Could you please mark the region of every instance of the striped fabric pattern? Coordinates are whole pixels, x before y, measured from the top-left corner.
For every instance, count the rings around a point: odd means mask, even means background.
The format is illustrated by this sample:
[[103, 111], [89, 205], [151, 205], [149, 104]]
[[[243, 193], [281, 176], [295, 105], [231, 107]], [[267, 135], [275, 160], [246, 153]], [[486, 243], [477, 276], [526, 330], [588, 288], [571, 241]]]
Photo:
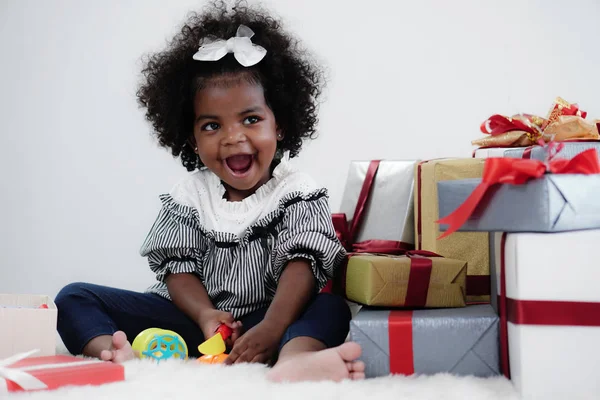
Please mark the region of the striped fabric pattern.
[[310, 263], [319, 290], [323, 287], [347, 254], [337, 238], [332, 222], [326, 189], [321, 188], [307, 193], [296, 191], [288, 193], [277, 202], [277, 207], [265, 216], [254, 222], [239, 236], [203, 228], [196, 208], [176, 202], [170, 194], [161, 196], [162, 208], [141, 249], [141, 254], [147, 258], [151, 269], [156, 275], [157, 282], [147, 290], [170, 300], [165, 281], [167, 274], [192, 273], [197, 275], [203, 283], [215, 307], [230, 312], [237, 318], [270, 304], [274, 296], [281, 273], [290, 260], [305, 259]]

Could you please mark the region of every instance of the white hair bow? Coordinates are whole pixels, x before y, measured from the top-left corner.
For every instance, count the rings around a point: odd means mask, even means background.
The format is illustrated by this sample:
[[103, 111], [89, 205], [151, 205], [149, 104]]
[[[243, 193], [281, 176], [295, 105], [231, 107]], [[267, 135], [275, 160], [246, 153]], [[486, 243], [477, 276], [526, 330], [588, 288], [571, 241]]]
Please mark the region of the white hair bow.
[[258, 45], [254, 44], [250, 40], [254, 33], [250, 28], [244, 25], [240, 25], [237, 30], [235, 37], [232, 37], [227, 40], [221, 39], [212, 40], [207, 38], [201, 45], [196, 53], [194, 54], [193, 59], [201, 61], [215, 61], [219, 60], [227, 54], [232, 52], [238, 62], [245, 67], [253, 66], [262, 60], [266, 54], [266, 49]]

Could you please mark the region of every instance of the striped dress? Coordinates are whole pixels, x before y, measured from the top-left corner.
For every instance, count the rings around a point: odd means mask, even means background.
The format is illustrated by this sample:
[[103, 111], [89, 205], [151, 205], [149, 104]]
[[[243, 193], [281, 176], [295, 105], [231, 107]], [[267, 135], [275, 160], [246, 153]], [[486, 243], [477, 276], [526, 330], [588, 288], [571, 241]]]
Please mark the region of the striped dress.
[[319, 187], [306, 175], [295, 170], [288, 161], [282, 160], [273, 171], [272, 178], [252, 195], [239, 202], [229, 202], [224, 198], [225, 189], [219, 178], [207, 169], [194, 171], [177, 184], [169, 193], [161, 196], [162, 207], [139, 253], [148, 258], [150, 269], [156, 274], [157, 282], [147, 290], [171, 300], [165, 284], [166, 275], [177, 273], [195, 273], [204, 285], [215, 307], [230, 312], [237, 318], [270, 304], [274, 296], [281, 273], [289, 261], [300, 258], [309, 261], [319, 290], [324, 286], [346, 254], [336, 235], [332, 222], [326, 189]]

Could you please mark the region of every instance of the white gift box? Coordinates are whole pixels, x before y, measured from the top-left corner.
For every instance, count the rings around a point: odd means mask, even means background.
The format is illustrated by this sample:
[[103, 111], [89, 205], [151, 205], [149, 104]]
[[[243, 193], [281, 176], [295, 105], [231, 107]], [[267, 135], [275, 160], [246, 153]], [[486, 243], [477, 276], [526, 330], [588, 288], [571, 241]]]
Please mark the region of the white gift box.
[[600, 242], [600, 229], [555, 233], [512, 233], [495, 235], [496, 280], [498, 293], [502, 292], [501, 271], [503, 267], [507, 301], [498, 303], [501, 319], [506, 309], [507, 321], [508, 355], [511, 379], [524, 400], [533, 399], [600, 399], [600, 303], [600, 267], [597, 252]]
[[[57, 308], [53, 301], [50, 297], [42, 295], [10, 294], [0, 294], [0, 360], [16, 354], [39, 348], [38, 356], [50, 356], [55, 355], [56, 349]], [[49, 308], [39, 308], [44, 304]]]

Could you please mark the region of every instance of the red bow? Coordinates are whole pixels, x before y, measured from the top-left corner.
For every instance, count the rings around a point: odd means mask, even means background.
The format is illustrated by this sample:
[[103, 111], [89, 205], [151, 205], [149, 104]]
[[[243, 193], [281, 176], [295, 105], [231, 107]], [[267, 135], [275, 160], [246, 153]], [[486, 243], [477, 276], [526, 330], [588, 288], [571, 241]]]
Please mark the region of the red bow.
[[[518, 118], [511, 118], [497, 114], [491, 116], [481, 124], [480, 129], [483, 133], [489, 134], [493, 136], [502, 134], [511, 131], [522, 131], [527, 132], [535, 136], [539, 136], [540, 132], [535, 129]], [[531, 116], [525, 115], [526, 119]]]
[[600, 173], [600, 164], [596, 149], [588, 149], [570, 160], [564, 159], [552, 159], [547, 163], [538, 160], [509, 158], [488, 158], [485, 162], [482, 181], [465, 201], [453, 213], [435, 222], [449, 225], [447, 231], [437, 239], [443, 238], [458, 230], [473, 213], [481, 200], [492, 185], [497, 184], [509, 184], [518, 185], [523, 184], [532, 179], [538, 179], [547, 172], [555, 174], [583, 174], [587, 175]]
[[534, 136], [541, 136], [542, 131], [551, 123], [555, 121], [560, 116], [566, 116], [575, 115], [586, 119], [587, 112], [580, 110], [577, 104], [569, 104], [568, 106], [562, 103], [555, 103], [549, 115], [548, 119], [541, 118], [530, 114], [523, 114], [512, 117], [508, 117], [498, 114], [493, 115], [480, 125], [481, 132], [495, 136], [511, 131], [523, 131], [529, 133]]

